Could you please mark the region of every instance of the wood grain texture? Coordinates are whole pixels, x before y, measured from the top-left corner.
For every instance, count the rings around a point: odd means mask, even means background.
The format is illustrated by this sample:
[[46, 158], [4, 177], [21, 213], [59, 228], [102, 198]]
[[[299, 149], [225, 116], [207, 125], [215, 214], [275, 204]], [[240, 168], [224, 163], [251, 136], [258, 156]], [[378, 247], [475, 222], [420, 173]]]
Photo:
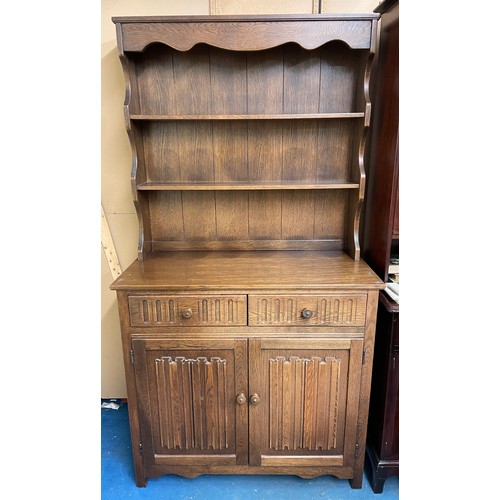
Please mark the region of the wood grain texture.
[[112, 289], [190, 290], [245, 289], [305, 289], [310, 288], [381, 289], [386, 286], [363, 261], [354, 261], [342, 252], [315, 251], [305, 252], [284, 251], [238, 252], [166, 252], [154, 254], [144, 262], [134, 261], [112, 285]]
[[257, 192], [249, 192], [248, 221], [249, 239], [254, 240], [273, 240], [278, 238], [282, 239], [282, 192]]
[[306, 240], [281, 239], [243, 240], [234, 240], [226, 239], [224, 240], [207, 240], [163, 241], [152, 241], [148, 242], [152, 249], [153, 253], [147, 256], [149, 258], [157, 252], [174, 252], [185, 251], [189, 252], [208, 251], [244, 251], [251, 250], [266, 251], [270, 250], [275, 251], [342, 251], [344, 248], [344, 239]]
[[[348, 250], [355, 258], [359, 257], [355, 250], [359, 220], [360, 198], [349, 196], [350, 204], [346, 206], [344, 196], [319, 194], [314, 190], [350, 189], [362, 191], [357, 157], [351, 152], [359, 146], [364, 114], [354, 82], [361, 79], [367, 50], [353, 51], [339, 42], [330, 42], [314, 53], [291, 43], [261, 52], [238, 52], [200, 45], [185, 53], [154, 44], [141, 54], [124, 55], [125, 66], [130, 73], [130, 106], [135, 110], [141, 110], [132, 123], [129, 115], [131, 139], [135, 148], [134, 161], [133, 191], [151, 191], [151, 196], [142, 196], [136, 204], [140, 221], [140, 259], [153, 250], [189, 248], [166, 244], [175, 241], [223, 242], [250, 241], [261, 234], [264, 240], [316, 240], [320, 243], [327, 240], [345, 240], [340, 248]], [[183, 193], [180, 197], [157, 196], [155, 191], [209, 191], [211, 186], [221, 191], [270, 190], [283, 186], [290, 192], [296, 185], [301, 193], [274, 192], [274, 199], [260, 195], [241, 196], [216, 194], [193, 197]], [[277, 248], [299, 249], [295, 244], [281, 244]], [[208, 249], [211, 245], [193, 244], [192, 249]], [[254, 242], [240, 248], [259, 248]], [[260, 122], [244, 119], [249, 113]], [[212, 248], [222, 249], [225, 245], [219, 244]], [[173, 217], [163, 217], [166, 210]], [[258, 219], [262, 228], [254, 227]]]
[[134, 102], [134, 109], [138, 109], [145, 114], [165, 114], [174, 113], [177, 108], [176, 83], [174, 76], [174, 51], [168, 47], [157, 45], [152, 45], [148, 51], [148, 58], [141, 57], [138, 55], [129, 55], [135, 63], [136, 85], [138, 102]]
[[223, 191], [215, 193], [216, 215], [216, 232], [218, 240], [248, 240], [249, 236], [249, 196], [248, 192], [235, 192]]
[[195, 465], [187, 467], [183, 465], [176, 466], [172, 465], [168, 466], [163, 466], [155, 465], [146, 467], [146, 472], [149, 477], [158, 477], [167, 474], [174, 474], [188, 478], [194, 478], [208, 473], [213, 474], [231, 474], [254, 475], [294, 475], [305, 479], [328, 475], [333, 475], [341, 479], [349, 479], [352, 475], [352, 467], [342, 466], [329, 466], [325, 467], [315, 466], [298, 466], [289, 461], [289, 466], [265, 466], [267, 467], [245, 465], [241, 466], [229, 466], [209, 465], [197, 466]]
[[[150, 465], [165, 465], [172, 464], [201, 465], [210, 463], [208, 458], [212, 456], [214, 465], [237, 465], [237, 436], [246, 431], [237, 427], [242, 421], [236, 418], [236, 379], [241, 384], [241, 367], [245, 360], [237, 359], [242, 349], [235, 340], [213, 340], [194, 343], [178, 338], [171, 339], [143, 340], [135, 339], [132, 343], [134, 353], [136, 376], [149, 382], [142, 388], [140, 397], [143, 417], [150, 423], [142, 432], [145, 461]], [[238, 463], [245, 463], [245, 451], [239, 446], [244, 458]]]
[[399, 6], [397, 5], [382, 17], [380, 50], [374, 84], [375, 100], [373, 114], [373, 125], [370, 160], [370, 167], [368, 173], [367, 200], [363, 249], [363, 255], [377, 273], [384, 281], [388, 281], [388, 270], [391, 248], [399, 237], [399, 219], [398, 215], [399, 197], [399, 36]]
[[252, 114], [274, 114], [279, 115], [284, 113], [283, 104], [283, 81], [284, 47], [279, 47], [265, 51], [265, 56], [260, 52], [247, 52], [247, 59], [248, 104], [247, 111]]
[[359, 407], [356, 413], [357, 417], [356, 442], [357, 444], [357, 455], [354, 462], [354, 475], [350, 485], [354, 488], [360, 488], [362, 484], [363, 469], [365, 460], [366, 437], [367, 429], [371, 382], [373, 361], [373, 354], [375, 335], [378, 300], [378, 292], [372, 291], [368, 291], [368, 297], [367, 322], [365, 330], [365, 338], [363, 346], [364, 356], [364, 361], [361, 371], [361, 382], [359, 402]]
[[[236, 462], [239, 466], [248, 464], [249, 450], [249, 437], [248, 430], [249, 426], [248, 417], [248, 407], [244, 404], [237, 404], [236, 413]], [[246, 394], [249, 386], [248, 373], [248, 340], [245, 338], [236, 338], [235, 343], [235, 395]]]
[[184, 184], [183, 189], [189, 189], [189, 184], [202, 185], [231, 183], [247, 185], [247, 189], [266, 183], [300, 184], [310, 184], [309, 189], [326, 184], [334, 188], [347, 182], [359, 182], [359, 175], [352, 171], [353, 157], [357, 162], [357, 157], [351, 150], [359, 144], [362, 122], [357, 119], [339, 119], [325, 120], [309, 119], [305, 120], [264, 120], [258, 123], [241, 120], [231, 121], [222, 120], [211, 122], [205, 120], [183, 121], [156, 121], [152, 120], [136, 122], [134, 128], [137, 139], [141, 139], [144, 151], [138, 160], [147, 175], [137, 180], [140, 189], [145, 182], [150, 183], [150, 188], [162, 188], [154, 184]]
[[320, 457], [302, 456], [293, 455], [287, 456], [273, 456], [263, 455], [261, 459], [261, 465], [267, 467], [269, 466], [282, 467], [290, 466], [290, 462], [302, 467], [312, 467], [317, 466], [321, 467], [342, 466], [343, 464], [343, 460], [342, 456], [324, 456]]
[[174, 113], [179, 113], [198, 114], [210, 112], [211, 104], [210, 94], [206, 91], [210, 88], [211, 74], [210, 67], [210, 48], [203, 45], [198, 45], [189, 52], [189, 57], [185, 57], [177, 51], [173, 51], [173, 73], [175, 85], [173, 88], [175, 106]]
[[353, 465], [353, 458], [347, 450], [354, 449], [356, 419], [351, 417], [351, 413], [358, 408], [353, 403], [359, 395], [359, 378], [347, 377], [347, 373], [360, 372], [361, 354], [361, 341], [312, 340], [308, 341], [284, 338], [278, 340], [250, 339], [250, 393], [258, 393], [262, 401], [257, 405], [250, 405], [250, 465], [270, 466], [291, 464], [307, 466], [322, 465]]
[[[247, 304], [245, 295], [196, 296], [176, 295], [131, 295], [128, 299], [130, 315], [130, 325], [137, 327], [171, 326], [176, 327], [182, 326], [237, 325], [246, 325]], [[189, 312], [189, 317], [182, 317], [185, 312]]]
[[370, 459], [371, 471], [368, 475], [371, 480], [374, 492], [382, 492], [385, 480], [389, 476], [399, 474], [399, 306], [392, 301], [388, 300], [381, 294], [379, 300], [373, 368], [367, 436], [367, 455]]
[[[140, 164], [144, 165], [144, 151], [140, 134], [135, 124], [130, 121], [130, 112], [139, 112], [139, 96], [135, 65], [133, 59], [127, 58], [124, 53], [123, 48], [123, 35], [120, 22], [116, 25], [117, 35], [117, 41], [119, 57], [125, 77], [125, 88], [124, 111], [125, 123], [127, 134], [131, 148], [132, 155], [131, 178], [132, 197], [135, 209], [138, 217], [139, 233], [138, 244], [137, 248], [139, 260], [143, 260], [145, 255], [151, 252], [151, 244], [146, 242], [151, 241], [151, 233], [149, 223], [149, 210], [147, 198], [137, 192], [136, 184], [146, 180], [146, 170], [138, 168]], [[138, 482], [144, 485], [145, 481], [140, 474], [136, 476]]]
[[126, 77], [125, 118], [133, 152], [132, 189], [140, 221], [139, 256], [110, 286], [118, 292], [137, 484], [144, 487], [146, 478], [172, 473], [192, 477], [208, 473], [296, 474], [304, 478], [327, 474], [350, 479], [353, 487], [361, 487], [376, 313], [376, 296], [385, 285], [360, 258], [358, 233], [365, 186], [365, 154], [371, 111], [369, 82], [378, 15], [351, 16], [141, 17], [116, 18], [119, 51]]
[[[374, 99], [372, 140], [367, 193], [363, 255], [384, 282], [388, 280], [388, 267], [391, 254], [399, 254], [399, 2], [395, 0], [386, 0], [375, 9], [381, 13], [379, 51], [374, 83]], [[375, 493], [383, 492], [385, 479], [390, 475], [399, 474], [399, 305], [381, 293], [379, 298], [368, 426], [367, 451], [370, 467], [367, 471]]]
[[130, 114], [130, 120], [135, 122], [142, 121], [223, 121], [246, 120], [253, 121], [276, 120], [322, 119], [320, 120], [339, 119], [364, 118], [364, 112], [326, 112], [324, 113], [263, 113], [210, 114], [140, 114]]
[[189, 241], [194, 240], [212, 240], [216, 239], [216, 216], [215, 193], [211, 191], [197, 193], [191, 192], [182, 192], [182, 213], [184, 233], [184, 238]]
[[[272, 391], [269, 401], [269, 416], [270, 426], [269, 447], [277, 451], [305, 449], [312, 450], [329, 450], [336, 448], [336, 437], [338, 430], [339, 400], [338, 386], [340, 382], [340, 358], [328, 357], [323, 359], [319, 357], [307, 358], [277, 356], [269, 360], [269, 386]], [[305, 405], [306, 401], [310, 401], [311, 405]], [[327, 413], [330, 408], [332, 413]], [[303, 412], [305, 406], [307, 411]], [[338, 463], [334, 465], [343, 465]]]
[[[201, 246], [191, 249], [243, 249], [247, 248], [268, 249], [268, 240], [289, 242], [293, 248], [294, 241], [312, 241], [311, 249], [321, 249], [321, 245], [327, 249], [344, 249], [345, 227], [349, 206], [347, 193], [357, 189], [323, 189], [318, 192], [308, 189], [302, 189], [250, 191], [244, 189], [213, 191], [204, 189], [196, 190], [157, 190], [149, 192], [148, 203], [149, 222], [151, 231], [151, 240], [156, 249], [162, 249], [161, 242], [165, 243], [164, 249], [177, 250], [182, 249], [173, 242], [186, 242], [185, 248], [189, 248], [189, 244]], [[242, 246], [228, 246], [231, 241], [242, 242]], [[217, 246], [209, 246], [215, 242], [222, 242]]]
[[[312, 326], [322, 325], [339, 326], [364, 326], [366, 310], [366, 294], [353, 294], [351, 295], [325, 295], [321, 296], [311, 295], [292, 295], [288, 296], [272, 295], [250, 295], [248, 302], [248, 319], [249, 325], [289, 325]], [[303, 317], [303, 310], [310, 311], [311, 317]]]
[[241, 182], [208, 182], [186, 183], [177, 182], [173, 183], [161, 182], [146, 182], [137, 186], [138, 191], [208, 191], [212, 190], [217, 191], [249, 191], [252, 196], [254, 191], [299, 190], [324, 190], [359, 189], [359, 184], [347, 182], [343, 183], [316, 182], [312, 183], [295, 183], [267, 182], [251, 183], [245, 181]]
[[135, 481], [138, 487], [144, 487], [146, 484], [146, 477], [144, 469], [144, 463], [140, 451], [141, 444], [140, 421], [141, 423], [139, 400], [137, 392], [137, 386], [135, 382], [135, 373], [131, 357], [132, 344], [129, 332], [130, 326], [128, 308], [127, 292], [121, 291], [117, 291], [117, 297], [121, 334], [122, 348], [126, 382], [127, 388], [127, 398], [129, 419], [133, 457]]
[[270, 50], [255, 52], [237, 52], [208, 47], [199, 46], [185, 53], [180, 53], [168, 47], [153, 45], [143, 54], [127, 54], [124, 58], [126, 71], [131, 74], [129, 78], [130, 95], [127, 104], [130, 120], [143, 120], [263, 119], [323, 118], [348, 118], [364, 116], [363, 95], [362, 78], [366, 62], [365, 51], [352, 51], [343, 44], [330, 42], [317, 51], [311, 52], [291, 43]]
[[361, 254], [360, 235], [360, 225], [361, 213], [365, 196], [366, 173], [365, 166], [365, 156], [371, 121], [371, 101], [370, 92], [371, 72], [373, 61], [375, 55], [376, 37], [376, 22], [373, 20], [372, 40], [370, 46], [370, 50], [367, 56], [366, 64], [364, 64], [364, 77], [361, 84], [361, 78], [358, 87], [363, 90], [363, 98], [359, 100], [364, 102], [365, 112], [365, 119], [361, 137], [357, 142], [358, 146], [358, 152], [357, 165], [353, 167], [354, 174], [359, 181], [358, 201], [354, 196], [350, 196], [349, 218], [348, 231], [346, 243], [346, 250], [353, 259], [358, 260]]
[[208, 122], [192, 123], [194, 122], [177, 122], [176, 127], [180, 165], [179, 172], [181, 182], [193, 182], [214, 180], [214, 143], [211, 139], [213, 131], [213, 124]]
[[192, 467], [195, 466], [222, 466], [229, 467], [235, 464], [236, 460], [236, 454], [225, 454], [220, 456], [211, 454], [209, 455], [197, 455], [193, 456], [175, 455], [167, 455], [155, 454], [155, 465], [162, 466]]
[[[227, 434], [228, 430], [227, 400], [226, 360], [215, 357], [209, 359], [202, 357], [191, 359], [180, 357], [163, 356], [156, 359], [156, 377], [154, 381], [158, 391], [159, 426], [160, 442], [162, 448], [170, 450], [178, 449], [183, 450], [194, 448], [202, 450], [223, 450], [228, 448]], [[203, 387], [201, 395], [197, 394], [199, 386]]]
[[[254, 51], [267, 49], [292, 41], [309, 50], [317, 48], [332, 40], [340, 40], [357, 49], [370, 47], [371, 23], [370, 18], [351, 20], [338, 19], [332, 22], [317, 16], [309, 18], [309, 22], [291, 21], [282, 19], [268, 22], [261, 20], [257, 22], [250, 20], [246, 22], [226, 20], [224, 23], [195, 21], [179, 23], [170, 18], [167, 22], [130, 22], [130, 19], [122, 18], [120, 22], [123, 30], [123, 51], [142, 51], [152, 43], [159, 42], [181, 51], [186, 51], [201, 43], [234, 51]], [[276, 29], [278, 22], [280, 27]]]
[[[141, 459], [144, 465], [154, 465], [154, 459], [153, 434], [153, 429], [150, 424], [153, 418], [159, 414], [151, 407], [150, 386], [149, 384], [147, 354], [145, 341], [131, 340], [131, 349], [128, 354], [128, 358], [131, 358], [133, 363], [134, 381], [137, 397], [137, 406], [140, 424], [140, 445], [139, 452], [142, 456]], [[152, 393], [156, 392], [154, 387], [151, 387]], [[145, 421], [149, 425], [144, 425]]]

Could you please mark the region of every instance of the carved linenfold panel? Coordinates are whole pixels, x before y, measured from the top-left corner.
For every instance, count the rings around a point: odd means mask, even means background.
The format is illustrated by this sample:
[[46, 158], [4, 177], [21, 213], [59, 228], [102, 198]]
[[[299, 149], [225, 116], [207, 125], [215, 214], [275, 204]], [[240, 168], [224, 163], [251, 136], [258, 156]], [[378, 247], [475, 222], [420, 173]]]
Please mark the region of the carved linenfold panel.
[[276, 450], [330, 450], [336, 448], [338, 427], [341, 359], [334, 357], [314, 357], [306, 359], [291, 355], [288, 359], [279, 356], [269, 361], [269, 448]]
[[[366, 313], [366, 294], [351, 294], [353, 295], [311, 296], [249, 296], [249, 325], [299, 325], [303, 326], [314, 325], [351, 326], [364, 326]], [[302, 314], [306, 309], [312, 313], [307, 317]]]
[[228, 430], [226, 361], [215, 357], [209, 359], [202, 357], [195, 359], [187, 359], [183, 357], [163, 357], [156, 360], [156, 372], [158, 395], [158, 416], [161, 446], [171, 450], [178, 449], [183, 450], [195, 448], [199, 450], [220, 450], [228, 448]]
[[209, 325], [246, 325], [246, 296], [236, 296], [129, 296], [129, 302], [130, 318], [131, 326], [151, 327], [158, 326], [186, 326]]

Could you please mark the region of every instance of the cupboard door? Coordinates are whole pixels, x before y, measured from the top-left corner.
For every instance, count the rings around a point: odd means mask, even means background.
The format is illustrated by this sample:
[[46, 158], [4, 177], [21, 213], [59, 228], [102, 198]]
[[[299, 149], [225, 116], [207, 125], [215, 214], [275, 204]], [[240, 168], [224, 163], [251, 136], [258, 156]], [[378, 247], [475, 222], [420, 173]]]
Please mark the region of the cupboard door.
[[240, 465], [248, 463], [248, 405], [237, 398], [240, 394], [247, 395], [247, 340], [198, 340], [180, 339], [160, 339], [132, 340], [143, 456], [145, 465]]
[[362, 340], [251, 339], [250, 343], [249, 406], [250, 442], [249, 459], [250, 465], [275, 466], [354, 466], [354, 459], [362, 358]]

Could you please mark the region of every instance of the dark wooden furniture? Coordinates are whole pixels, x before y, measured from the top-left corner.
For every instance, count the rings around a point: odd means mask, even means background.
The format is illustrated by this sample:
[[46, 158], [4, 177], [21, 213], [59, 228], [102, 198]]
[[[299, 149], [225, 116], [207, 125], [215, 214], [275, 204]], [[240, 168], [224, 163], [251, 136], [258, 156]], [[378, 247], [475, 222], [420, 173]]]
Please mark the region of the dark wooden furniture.
[[132, 188], [140, 223], [138, 259], [113, 283], [119, 305], [136, 481], [142, 487], [148, 478], [168, 473], [191, 477], [205, 473], [332, 475], [351, 480], [352, 487], [360, 489], [362, 481], [378, 292], [384, 284], [360, 258], [359, 227], [365, 184], [364, 162], [366, 137], [370, 123], [369, 81], [378, 14], [354, 16], [138, 17], [115, 18], [119, 50], [127, 81], [125, 115], [133, 153]]
[[388, 476], [399, 474], [399, 305], [386, 295], [381, 292], [377, 318], [376, 340], [375, 347], [367, 442], [368, 474], [374, 493], [381, 493]]
[[[368, 178], [365, 225], [363, 248], [363, 257], [384, 282], [388, 281], [389, 260], [392, 253], [399, 256], [399, 150], [398, 146], [399, 102], [399, 4], [397, 0], [386, 0], [377, 7], [376, 12], [381, 14], [379, 47], [374, 86], [375, 93], [370, 162]], [[368, 432], [367, 450], [373, 491], [382, 492], [385, 479], [390, 475], [397, 474], [399, 467], [399, 305], [381, 291], [377, 324], [376, 342]]]

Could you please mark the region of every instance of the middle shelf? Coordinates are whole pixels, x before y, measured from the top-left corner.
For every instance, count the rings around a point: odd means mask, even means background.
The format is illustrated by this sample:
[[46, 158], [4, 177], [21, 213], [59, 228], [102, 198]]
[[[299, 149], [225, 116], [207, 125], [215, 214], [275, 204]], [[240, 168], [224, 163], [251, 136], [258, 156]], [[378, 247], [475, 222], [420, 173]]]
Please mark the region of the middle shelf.
[[353, 183], [349, 182], [341, 183], [281, 183], [277, 182], [257, 183], [211, 182], [181, 183], [153, 182], [144, 182], [137, 185], [137, 189], [141, 191], [211, 191], [236, 190], [240, 191], [261, 190], [309, 190], [354, 189], [359, 189], [359, 183]]
[[318, 119], [341, 119], [364, 118], [366, 113], [360, 112], [346, 112], [342, 113], [292, 113], [286, 114], [282, 113], [278, 114], [173, 114], [169, 115], [165, 114], [129, 114], [130, 120], [145, 121], [201, 121], [206, 120], [210, 121], [223, 120], [291, 120]]
[[131, 124], [132, 145], [140, 167], [136, 181], [138, 190], [183, 190], [192, 185], [192, 190], [214, 189], [223, 190], [268, 189], [355, 189], [359, 187], [360, 177], [359, 157], [363, 152], [364, 121], [360, 119], [320, 120], [237, 120], [233, 121], [217, 120], [213, 121], [201, 120], [134, 120]]

